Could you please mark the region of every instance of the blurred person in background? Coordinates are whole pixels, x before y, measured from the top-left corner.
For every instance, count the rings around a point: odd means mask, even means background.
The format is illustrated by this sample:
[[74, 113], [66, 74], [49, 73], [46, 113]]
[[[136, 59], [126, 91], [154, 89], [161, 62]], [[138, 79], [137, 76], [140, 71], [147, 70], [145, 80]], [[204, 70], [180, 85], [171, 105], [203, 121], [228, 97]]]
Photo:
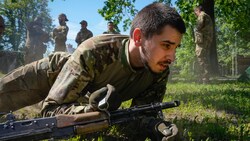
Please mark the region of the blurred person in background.
[[195, 36], [196, 50], [195, 50], [199, 66], [199, 68], [201, 76], [199, 81], [204, 83], [208, 83], [209, 79], [209, 69], [210, 61], [209, 63], [210, 57], [210, 50], [213, 38], [213, 24], [210, 16], [203, 11], [202, 6], [198, 6], [194, 8], [194, 12], [197, 17], [197, 22], [195, 30]]
[[102, 33], [105, 34], [120, 34], [120, 33], [116, 31], [114, 27], [115, 27], [113, 23], [113, 21], [112, 23], [111, 21], [107, 23], [108, 30]]
[[54, 52], [58, 51], [62, 51], [65, 52], [66, 50], [66, 46], [67, 36], [69, 29], [66, 23], [67, 20], [68, 22], [67, 16], [63, 13], [58, 16], [59, 26], [57, 26], [57, 27], [53, 29], [52, 36], [53, 40], [54, 38], [55, 44]]
[[87, 28], [88, 24], [87, 21], [83, 20], [79, 23], [81, 24], [81, 28], [79, 32], [78, 32], [75, 40], [78, 45], [78, 46], [84, 41], [90, 38], [91, 37], [93, 37], [93, 33], [89, 30]]
[[41, 17], [38, 17], [34, 19], [35, 20], [26, 24], [27, 30], [27, 37], [25, 47], [25, 64], [27, 64], [29, 63], [43, 58], [43, 54], [46, 52], [47, 48], [48, 47], [44, 44], [47, 43], [49, 40], [49, 34], [44, 31], [43, 28], [43, 22]]

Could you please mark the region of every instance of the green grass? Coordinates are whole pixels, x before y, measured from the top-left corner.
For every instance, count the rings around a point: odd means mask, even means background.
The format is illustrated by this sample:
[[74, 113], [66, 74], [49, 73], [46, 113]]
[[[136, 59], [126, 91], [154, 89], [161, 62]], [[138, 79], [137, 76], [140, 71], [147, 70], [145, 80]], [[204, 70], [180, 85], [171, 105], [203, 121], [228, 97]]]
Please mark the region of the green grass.
[[[164, 101], [181, 100], [181, 105], [176, 108], [167, 109], [163, 111], [167, 120], [171, 121], [177, 125], [179, 131], [178, 135], [175, 140], [196, 141], [246, 141], [250, 140], [250, 84], [244, 83], [230, 82], [228, 83], [223, 83], [209, 84], [205, 85], [194, 83], [169, 83], [167, 87], [167, 91], [165, 96]], [[99, 133], [99, 137], [94, 137], [95, 139], [100, 141], [105, 140], [114, 140], [110, 136], [112, 136], [118, 140], [122, 140], [122, 134], [113, 127], [112, 129], [100, 134]], [[127, 108], [129, 104], [130, 106], [130, 101], [126, 101], [122, 106]], [[110, 134], [107, 136], [104, 134]], [[88, 139], [88, 141], [92, 139]]]
[[[169, 83], [167, 86], [167, 91], [165, 96], [164, 101], [181, 100], [181, 105], [175, 108], [167, 109], [163, 111], [167, 120], [174, 122], [177, 126], [179, 130], [179, 133], [176, 140], [197, 141], [233, 141], [237, 140], [242, 141], [246, 141], [250, 140], [250, 83], [240, 83], [234, 82], [224, 83], [220, 83], [204, 85], [193, 83], [186, 83]], [[121, 140], [122, 133], [119, 133], [115, 126], [114, 126], [109, 129], [94, 136], [90, 136], [89, 139], [84, 140], [96, 140], [100, 141], [109, 140]], [[76, 137], [69, 140], [83, 140], [84, 136], [78, 136]], [[131, 101], [123, 102], [123, 107], [128, 107]]]
[[170, 101], [176, 99], [181, 100], [181, 105], [177, 108], [165, 110], [166, 116], [175, 123], [176, 123], [180, 131], [180, 138], [190, 140], [250, 140], [250, 88], [249, 84], [239, 83], [227, 83], [219, 84], [201, 85], [193, 83], [176, 83], [174, 84], [169, 84], [167, 92], [164, 101]]

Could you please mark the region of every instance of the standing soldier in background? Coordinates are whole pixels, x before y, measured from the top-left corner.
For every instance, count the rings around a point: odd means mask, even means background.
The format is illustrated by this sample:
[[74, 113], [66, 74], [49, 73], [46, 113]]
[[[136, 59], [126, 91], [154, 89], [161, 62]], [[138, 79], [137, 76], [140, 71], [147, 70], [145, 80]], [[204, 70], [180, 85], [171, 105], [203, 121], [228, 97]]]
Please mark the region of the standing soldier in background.
[[2, 35], [5, 29], [5, 27], [4, 20], [2, 16], [0, 16], [0, 37]]
[[209, 80], [209, 66], [210, 50], [212, 42], [213, 36], [213, 24], [210, 16], [204, 12], [201, 6], [197, 6], [199, 7], [195, 7], [194, 11], [196, 16], [198, 17], [197, 19], [197, 23], [196, 27], [195, 32], [196, 54], [200, 68], [200, 74], [202, 74], [201, 79], [201, 80], [203, 83], [207, 83]]
[[66, 51], [66, 43], [68, 31], [69, 29], [67, 25], [66, 26], [66, 21], [68, 21], [68, 20], [65, 14], [61, 13], [63, 14], [60, 14], [58, 18], [59, 22], [60, 25], [53, 30], [52, 37], [55, 41], [55, 47], [54, 51], [56, 52], [57, 51]]
[[107, 27], [108, 25], [108, 31], [103, 32], [103, 34], [121, 34], [119, 32], [115, 31], [114, 25], [113, 22], [109, 21], [111, 22], [108, 22]]
[[81, 24], [81, 28], [79, 32], [78, 32], [75, 40], [78, 45], [78, 46], [84, 41], [91, 37], [93, 37], [93, 33], [91, 31], [87, 29], [87, 24], [88, 26], [87, 21], [83, 20], [79, 23]]
[[33, 22], [29, 22], [26, 26], [27, 26], [27, 37], [25, 47], [25, 64], [27, 64], [29, 63], [43, 58], [43, 54], [46, 52], [47, 46], [43, 43], [47, 43], [49, 40], [49, 34], [44, 31], [43, 30], [42, 18], [41, 17], [37, 17]]

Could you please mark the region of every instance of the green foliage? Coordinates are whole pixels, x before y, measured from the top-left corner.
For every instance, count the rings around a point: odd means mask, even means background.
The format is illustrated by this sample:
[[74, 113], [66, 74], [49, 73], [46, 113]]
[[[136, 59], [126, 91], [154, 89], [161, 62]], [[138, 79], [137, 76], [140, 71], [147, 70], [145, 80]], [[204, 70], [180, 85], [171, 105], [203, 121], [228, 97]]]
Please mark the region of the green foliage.
[[115, 25], [119, 24], [119, 22], [123, 21], [123, 27], [124, 31], [126, 31], [131, 23], [131, 20], [138, 11], [135, 8], [134, 4], [135, 0], [108, 0], [104, 2], [104, 6], [105, 5], [102, 9], [98, 9], [98, 13], [100, 13], [102, 17], [103, 17], [108, 21], [113, 21]]
[[245, 17], [249, 17], [250, 14], [248, 9], [250, 8], [250, 1], [244, 0], [240, 1], [236, 0], [232, 1], [226, 1], [218, 0], [215, 4], [216, 21], [217, 27], [217, 36], [219, 63], [226, 67], [231, 66], [232, 58], [234, 56], [237, 54], [245, 56], [249, 56], [250, 55], [249, 51], [250, 45], [250, 37], [249, 33], [250, 29], [249, 25], [250, 19]]
[[177, 49], [176, 54], [176, 60], [172, 70], [174, 71], [178, 70], [179, 77], [189, 79], [190, 81], [190, 77], [194, 77], [195, 72], [194, 71], [195, 55], [195, 46], [193, 40], [193, 35], [192, 28], [188, 28], [187, 31], [188, 31], [184, 36], [181, 45], [181, 47]]
[[[137, 13], [138, 11], [135, 7], [135, 1], [137, 0], [107, 0], [105, 1], [104, 2], [104, 6], [102, 9], [98, 9], [98, 12], [104, 19], [108, 21], [113, 21], [117, 26], [119, 23], [123, 23], [123, 30], [126, 31], [129, 29], [132, 20]], [[156, 1], [170, 4], [171, 0], [156, 0]]]

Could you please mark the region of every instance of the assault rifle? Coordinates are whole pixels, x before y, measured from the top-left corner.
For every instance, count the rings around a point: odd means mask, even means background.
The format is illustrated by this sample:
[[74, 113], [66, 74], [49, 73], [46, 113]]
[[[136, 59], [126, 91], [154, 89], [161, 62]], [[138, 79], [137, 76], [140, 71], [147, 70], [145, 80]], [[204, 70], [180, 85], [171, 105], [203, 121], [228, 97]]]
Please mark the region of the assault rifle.
[[96, 132], [109, 127], [116, 124], [127, 122], [133, 120], [139, 119], [146, 115], [151, 114], [159, 114], [157, 115], [163, 118], [162, 109], [165, 109], [179, 106], [181, 102], [177, 101], [171, 101], [173, 102], [168, 102], [151, 104], [138, 106], [133, 107], [125, 109], [119, 109], [115, 111], [107, 112], [109, 111], [99, 111], [87, 113], [83, 113], [74, 115], [64, 115], [64, 114], [53, 117], [37, 118], [33, 119], [16, 121], [14, 116], [11, 112], [7, 116], [7, 121], [0, 124], [0, 141], [11, 140], [32, 140], [53, 139], [57, 139], [68, 138], [77, 135], [81, 135]]

